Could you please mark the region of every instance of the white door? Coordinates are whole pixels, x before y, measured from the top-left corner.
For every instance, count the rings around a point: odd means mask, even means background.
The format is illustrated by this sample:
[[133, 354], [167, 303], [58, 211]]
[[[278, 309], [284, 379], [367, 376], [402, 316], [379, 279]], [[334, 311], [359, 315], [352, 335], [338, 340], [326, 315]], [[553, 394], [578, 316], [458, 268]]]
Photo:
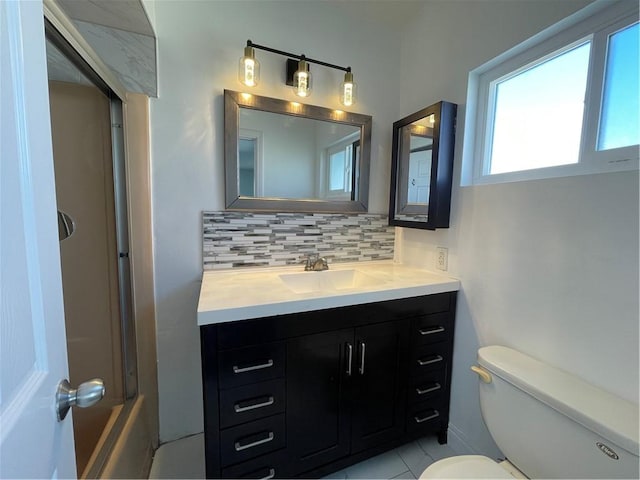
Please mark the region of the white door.
[[410, 144], [408, 190], [407, 204], [427, 205], [429, 201], [429, 194], [432, 165], [432, 149], [433, 139], [428, 136], [416, 135], [412, 134], [410, 137]]
[[409, 162], [409, 178], [408, 195], [407, 204], [419, 204], [424, 205], [428, 204], [431, 167], [431, 150], [421, 151], [410, 153]]
[[62, 422], [56, 421], [55, 398], [58, 383], [68, 375], [56, 210], [56, 201], [51, 140], [42, 2], [36, 1], [0, 0], [0, 104], [1, 108], [0, 127], [0, 279], [1, 301], [0, 340], [0, 478], [68, 478], [76, 476], [71, 414]]

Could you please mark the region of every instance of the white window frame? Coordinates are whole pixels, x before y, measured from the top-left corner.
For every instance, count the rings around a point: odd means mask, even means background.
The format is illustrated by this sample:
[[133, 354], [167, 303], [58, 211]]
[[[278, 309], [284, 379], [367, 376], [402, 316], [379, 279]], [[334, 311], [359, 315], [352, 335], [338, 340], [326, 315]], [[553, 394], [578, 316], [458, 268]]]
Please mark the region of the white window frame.
[[[239, 128], [238, 138], [245, 140], [253, 140], [256, 146], [254, 154], [254, 197], [264, 197], [264, 177], [263, 173], [264, 169], [263, 138], [263, 132], [258, 130]], [[240, 190], [240, 171], [237, 172], [238, 180], [238, 193]]]
[[[637, 170], [639, 166], [638, 145], [600, 151], [596, 150], [600, 119], [600, 108], [602, 101], [607, 48], [609, 35], [621, 30], [638, 21], [638, 3], [625, 0], [614, 2], [600, 0], [592, 4], [470, 72], [467, 99], [467, 107], [463, 145], [463, 169], [461, 179], [461, 186], [500, 183], [606, 172]], [[579, 157], [577, 163], [504, 173], [490, 174], [489, 169], [495, 102], [495, 86], [502, 81], [586, 42], [591, 44]]]
[[[353, 146], [353, 144], [359, 140], [359, 132], [356, 132], [330, 145], [325, 149], [325, 153], [324, 155], [326, 159], [325, 166], [325, 176], [326, 180], [325, 191], [325, 198], [343, 198], [346, 193], [351, 194], [351, 188], [348, 190], [343, 189], [331, 190], [330, 187], [330, 170], [331, 166], [330, 161], [331, 155], [336, 152], [346, 150], [349, 146]], [[352, 169], [345, 169], [345, 181], [344, 185], [352, 186], [351, 181], [353, 174]], [[350, 174], [347, 179], [347, 170], [349, 170]], [[352, 150], [352, 156], [354, 153]]]

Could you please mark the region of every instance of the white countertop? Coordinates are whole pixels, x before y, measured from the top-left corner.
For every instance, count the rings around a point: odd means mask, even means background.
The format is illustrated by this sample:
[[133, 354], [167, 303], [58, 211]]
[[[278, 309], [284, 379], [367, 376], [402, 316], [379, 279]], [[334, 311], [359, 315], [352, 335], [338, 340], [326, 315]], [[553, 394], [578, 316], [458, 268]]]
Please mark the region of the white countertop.
[[294, 293], [281, 278], [281, 275], [299, 274], [308, 275], [321, 275], [326, 272], [304, 272], [302, 266], [255, 268], [242, 268], [214, 271], [207, 271], [203, 273], [197, 316], [199, 326], [256, 318], [353, 305], [455, 291], [459, 290], [460, 284], [457, 279], [429, 271], [387, 261], [371, 261], [367, 262], [330, 264], [330, 271], [355, 270], [371, 281], [367, 285], [350, 288], [321, 290], [304, 293]]

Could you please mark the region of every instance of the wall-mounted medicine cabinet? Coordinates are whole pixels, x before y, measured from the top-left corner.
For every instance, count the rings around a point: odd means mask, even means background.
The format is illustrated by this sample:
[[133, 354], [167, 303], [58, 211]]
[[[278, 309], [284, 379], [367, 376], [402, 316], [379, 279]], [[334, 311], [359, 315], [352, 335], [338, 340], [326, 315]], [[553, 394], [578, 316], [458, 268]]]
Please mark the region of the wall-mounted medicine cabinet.
[[455, 135], [457, 105], [449, 102], [441, 101], [393, 123], [392, 163], [389, 220], [389, 225], [432, 230], [449, 227]]

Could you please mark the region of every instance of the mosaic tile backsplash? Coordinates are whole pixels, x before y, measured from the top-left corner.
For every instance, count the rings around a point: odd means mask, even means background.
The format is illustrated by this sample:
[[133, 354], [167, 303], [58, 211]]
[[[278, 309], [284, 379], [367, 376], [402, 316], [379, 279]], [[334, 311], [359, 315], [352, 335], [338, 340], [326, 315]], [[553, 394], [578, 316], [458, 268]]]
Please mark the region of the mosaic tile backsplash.
[[392, 259], [394, 250], [394, 227], [388, 226], [388, 216], [379, 214], [270, 213], [224, 212], [203, 212], [203, 268], [207, 270], [254, 266], [279, 266], [301, 264], [308, 254], [317, 254], [328, 259], [328, 263]]

